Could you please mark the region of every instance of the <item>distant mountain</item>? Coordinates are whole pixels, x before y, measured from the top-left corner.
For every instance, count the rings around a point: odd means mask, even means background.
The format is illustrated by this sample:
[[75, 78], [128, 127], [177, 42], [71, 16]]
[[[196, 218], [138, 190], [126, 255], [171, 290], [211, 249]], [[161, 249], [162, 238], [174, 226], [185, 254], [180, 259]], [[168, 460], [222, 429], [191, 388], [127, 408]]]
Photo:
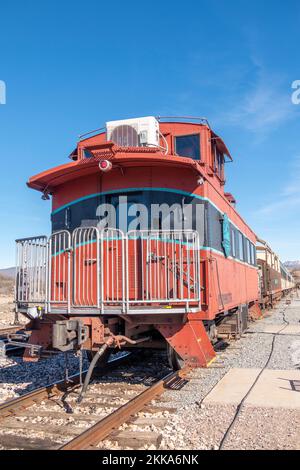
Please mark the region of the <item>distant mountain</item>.
[[13, 267], [9, 268], [0, 269], [0, 274], [5, 277], [10, 278], [14, 278], [15, 276], [15, 268]]
[[300, 270], [300, 260], [296, 260], [294, 261], [288, 261], [284, 262], [284, 266], [290, 270]]

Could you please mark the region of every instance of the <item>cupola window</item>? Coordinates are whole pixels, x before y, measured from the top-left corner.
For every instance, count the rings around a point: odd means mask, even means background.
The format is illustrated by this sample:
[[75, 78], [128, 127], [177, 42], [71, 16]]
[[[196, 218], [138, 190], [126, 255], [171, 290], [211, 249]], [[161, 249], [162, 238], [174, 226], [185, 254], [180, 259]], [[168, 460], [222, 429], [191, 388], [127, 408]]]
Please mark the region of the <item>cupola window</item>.
[[200, 134], [192, 134], [190, 135], [175, 136], [175, 151], [178, 156], [189, 157], [195, 160], [201, 160], [200, 145]]

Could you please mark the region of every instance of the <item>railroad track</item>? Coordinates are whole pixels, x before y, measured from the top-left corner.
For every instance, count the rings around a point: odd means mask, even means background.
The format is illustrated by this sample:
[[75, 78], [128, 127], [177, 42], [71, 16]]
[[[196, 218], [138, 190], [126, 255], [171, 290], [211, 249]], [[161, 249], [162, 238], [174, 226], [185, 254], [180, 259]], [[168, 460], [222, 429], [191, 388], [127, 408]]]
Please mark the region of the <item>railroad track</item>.
[[22, 325], [12, 325], [14, 326], [10, 326], [0, 327], [0, 338], [8, 336], [6, 335], [8, 334], [14, 334], [20, 331], [24, 330], [24, 326]]
[[[164, 406], [162, 394], [168, 389], [180, 389], [187, 381], [184, 377], [188, 374], [188, 369], [166, 374], [162, 377], [147, 374], [142, 380], [136, 380], [133, 373], [128, 375], [133, 381], [124, 381], [124, 377], [115, 376], [115, 368], [128, 359], [121, 358], [102, 371], [102, 380], [91, 384], [83, 402], [79, 404], [76, 401], [79, 395], [79, 374], [72, 376], [67, 384], [63, 381], [38, 389], [0, 405], [0, 449], [24, 449], [77, 450], [86, 449], [91, 450], [100, 447], [105, 448], [105, 439], [124, 447], [141, 448], [144, 444], [158, 446], [161, 440], [161, 434], [158, 430], [166, 424], [168, 417], [175, 409]], [[109, 376], [109, 369], [113, 371]], [[149, 431], [150, 427], [156, 431]], [[121, 425], [122, 429], [118, 430]]]
[[[122, 448], [143, 448], [146, 444], [158, 449], [162, 436], [162, 430], [176, 409], [165, 405], [163, 394], [168, 389], [178, 390], [184, 386], [189, 369], [168, 373], [162, 377], [146, 376], [142, 382], [131, 383], [123, 379], [119, 382], [114, 375], [108, 376], [109, 372], [131, 359], [129, 354], [109, 363], [102, 373], [103, 380], [90, 386], [83, 402], [79, 404], [76, 401], [79, 395], [79, 374], [73, 375], [67, 383], [63, 381], [38, 389], [0, 405], [0, 449], [10, 449], [91, 450], [98, 448], [110, 449], [117, 445]], [[216, 368], [224, 367], [219, 362], [223, 353], [231, 350], [235, 341], [220, 339], [215, 345], [217, 355], [216, 362], [209, 367]], [[131, 377], [137, 376], [135, 370]], [[26, 436], [23, 435], [26, 428]]]
[[16, 356], [22, 354], [24, 351], [24, 347], [20, 345], [20, 346], [16, 344], [9, 344], [8, 335], [12, 335], [17, 334], [24, 333], [25, 330], [23, 325], [12, 325], [14, 326], [9, 326], [1, 327], [0, 330], [0, 353], [1, 355], [12, 356]]

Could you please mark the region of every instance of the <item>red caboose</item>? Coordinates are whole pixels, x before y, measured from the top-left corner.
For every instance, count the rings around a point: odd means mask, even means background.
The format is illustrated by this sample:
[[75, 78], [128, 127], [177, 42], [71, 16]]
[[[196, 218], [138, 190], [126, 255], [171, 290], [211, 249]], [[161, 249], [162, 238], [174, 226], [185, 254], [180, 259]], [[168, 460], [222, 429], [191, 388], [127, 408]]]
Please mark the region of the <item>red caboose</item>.
[[258, 279], [255, 248], [256, 236], [236, 211], [233, 195], [224, 192], [225, 179], [224, 166], [231, 156], [223, 141], [211, 129], [207, 121], [202, 119], [175, 122], [171, 119], [148, 117], [107, 123], [105, 129], [83, 136], [70, 156], [73, 161], [31, 177], [27, 185], [42, 192], [43, 199], [52, 196], [52, 236], [17, 240], [18, 254], [16, 301], [18, 311], [34, 319], [30, 342], [49, 350], [69, 351], [83, 348], [95, 353], [104, 344], [110, 347], [147, 348], [168, 347], [170, 363], [179, 368], [183, 361], [195, 367], [206, 366], [215, 356], [211, 342], [220, 334], [239, 334], [246, 326], [249, 309], [256, 308], [258, 297]]

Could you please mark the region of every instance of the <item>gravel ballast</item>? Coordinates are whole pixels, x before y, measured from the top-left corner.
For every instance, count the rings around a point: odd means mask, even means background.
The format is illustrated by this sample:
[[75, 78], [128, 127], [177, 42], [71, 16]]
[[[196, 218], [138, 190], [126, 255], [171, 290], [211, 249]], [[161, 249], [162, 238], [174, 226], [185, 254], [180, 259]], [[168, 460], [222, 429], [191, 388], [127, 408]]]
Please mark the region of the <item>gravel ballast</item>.
[[[281, 301], [276, 308], [263, 319], [251, 324], [247, 333], [239, 340], [222, 353], [218, 353], [218, 359], [210, 369], [195, 369], [192, 374], [192, 379], [184, 389], [177, 393], [169, 392], [165, 394], [170, 397], [170, 403], [177, 408], [177, 412], [172, 421], [171, 425], [166, 428], [161, 446], [165, 449], [218, 449], [223, 436], [235, 414], [236, 405], [203, 404], [202, 401], [210, 391], [231, 368], [251, 368], [259, 369], [265, 366], [270, 354], [273, 338], [272, 334], [260, 333], [264, 325], [280, 325], [285, 326], [284, 318], [292, 325], [299, 325], [300, 313], [300, 301], [296, 298], [291, 305], [287, 305], [285, 300]], [[225, 444], [223, 449], [300, 449], [300, 410], [290, 409], [256, 408], [244, 405], [235, 423]], [[267, 368], [288, 370], [299, 369], [300, 336], [284, 334], [276, 336], [274, 350]]]

